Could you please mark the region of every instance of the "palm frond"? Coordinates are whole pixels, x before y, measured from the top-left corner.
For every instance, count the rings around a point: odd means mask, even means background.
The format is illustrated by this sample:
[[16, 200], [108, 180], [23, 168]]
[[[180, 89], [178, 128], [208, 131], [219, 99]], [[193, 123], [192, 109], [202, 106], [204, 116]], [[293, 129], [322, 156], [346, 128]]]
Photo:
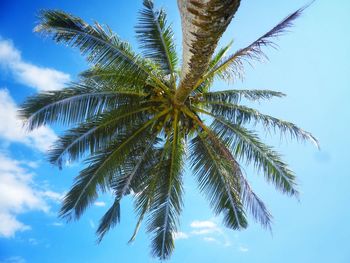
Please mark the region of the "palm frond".
[[[233, 156], [231, 152], [226, 146], [221, 143], [219, 139], [215, 139], [220, 150], [221, 154], [220, 158], [224, 159], [234, 173], [233, 176], [236, 176], [238, 178], [240, 190], [240, 195], [241, 201], [244, 206], [251, 214], [255, 220], [261, 224], [265, 228], [271, 229], [271, 221], [272, 217], [270, 213], [263, 202], [252, 189], [248, 181], [241, 171], [240, 166], [236, 160]], [[210, 129], [210, 133], [215, 134], [215, 132]]]
[[140, 75], [135, 78], [130, 75], [126, 75], [126, 73], [117, 69], [119, 68], [112, 65], [103, 67], [96, 65], [80, 73], [79, 76], [84, 82], [94, 82], [103, 85], [111, 85], [115, 87], [120, 87], [121, 89], [125, 89], [142, 92], [144, 91], [144, 87], [148, 84], [149, 80], [148, 75]]
[[153, 202], [155, 195], [154, 195], [159, 177], [159, 168], [165, 157], [166, 152], [163, 144], [163, 147], [159, 149], [154, 149], [150, 153], [151, 157], [149, 158], [150, 162], [146, 163], [146, 165], [142, 168], [144, 172], [132, 181], [132, 188], [136, 194], [135, 197], [135, 209], [139, 216], [138, 220], [131, 238], [127, 243], [132, 243], [135, 239], [145, 215], [148, 213]]
[[128, 158], [128, 154], [136, 148], [139, 144], [143, 143], [148, 139], [149, 133], [147, 129], [151, 125], [160, 117], [166, 114], [169, 111], [164, 111], [152, 119], [136, 127], [130, 131], [120, 134], [107, 150], [104, 150], [96, 154], [86, 161], [91, 164], [88, 167], [81, 171], [72, 188], [67, 194], [64, 199], [62, 207], [59, 215], [68, 219], [78, 219], [89, 204], [94, 201], [97, 196], [97, 190], [98, 186], [103, 192], [109, 185], [113, 174], [117, 172], [123, 162]]
[[41, 93], [28, 98], [21, 106], [20, 115], [24, 119], [29, 130], [32, 130], [46, 124], [57, 123], [66, 125], [83, 121], [93, 116], [115, 108], [120, 105], [131, 104], [137, 104], [141, 99], [145, 97], [145, 94], [141, 92], [116, 90], [112, 87], [87, 85], [83, 84], [72, 84], [71, 87], [56, 91], [49, 91]]
[[173, 134], [171, 138], [169, 138], [165, 146], [166, 154], [164, 159], [159, 166], [159, 173], [157, 185], [154, 195], [154, 199], [150, 208], [150, 216], [148, 222], [148, 231], [153, 235], [152, 240], [152, 254], [157, 257], [163, 260], [169, 258], [174, 248], [174, 239], [173, 235], [177, 230], [178, 218], [182, 208], [182, 194], [183, 190], [182, 185], [183, 159], [184, 151], [182, 138], [178, 120], [178, 113], [175, 113], [173, 124]]
[[258, 170], [262, 170], [267, 180], [273, 182], [276, 187], [283, 192], [292, 195], [298, 195], [298, 191], [296, 189], [295, 175], [281, 159], [279, 155], [268, 146], [262, 143], [256, 134], [246, 129], [240, 125], [232, 124], [221, 118], [213, 116], [214, 117], [214, 121], [212, 125], [212, 129], [218, 137], [229, 145], [230, 145], [234, 156], [253, 164]]
[[112, 178], [111, 183], [111, 187], [114, 191], [115, 197], [115, 201], [111, 207], [103, 217], [97, 230], [98, 238], [98, 242], [101, 242], [106, 233], [120, 221], [120, 202], [123, 196], [127, 194], [132, 190], [131, 187], [135, 178], [139, 176], [145, 172], [145, 168], [151, 164], [153, 165], [155, 161], [153, 158], [154, 156], [151, 151], [154, 150], [154, 145], [159, 143], [154, 134], [146, 144], [140, 144], [136, 150], [129, 154], [129, 156], [124, 163], [122, 168], [119, 173], [115, 174]]
[[154, 9], [154, 5], [152, 0], [144, 0], [143, 2], [144, 8], [140, 12], [139, 24], [136, 27], [137, 37], [141, 45], [144, 56], [159, 64], [165, 75], [170, 75], [172, 86], [175, 90], [176, 83], [175, 74], [178, 59], [176, 52], [175, 44], [173, 40], [174, 35], [171, 27], [167, 25], [166, 13], [162, 10], [158, 11]]
[[[149, 139], [143, 144], [139, 145], [139, 148], [135, 150], [132, 154], [132, 158], [127, 158], [127, 163], [124, 167], [122, 176], [116, 176], [112, 179], [111, 186], [117, 198], [121, 199], [125, 195], [133, 191], [136, 193], [138, 189], [133, 189], [134, 184], [135, 186], [135, 181], [143, 180], [145, 176], [149, 176], [149, 174], [145, 172], [148, 171], [150, 167], [156, 163], [155, 156], [152, 152], [156, 151], [155, 146], [161, 141], [155, 136], [158, 134], [152, 134]], [[142, 182], [137, 182], [136, 185], [139, 186]]]
[[228, 90], [212, 92], [204, 92], [202, 95], [203, 99], [201, 100], [205, 101], [212, 102], [218, 101], [216, 102], [232, 103], [236, 104], [236, 103], [240, 102], [242, 98], [252, 101], [256, 101], [264, 99], [264, 100], [268, 100], [274, 97], [282, 97], [286, 95], [283, 93], [270, 90], [255, 90], [249, 89], [251, 90]]
[[224, 224], [228, 227], [234, 229], [241, 229], [247, 227], [247, 222], [240, 196], [240, 188], [239, 184], [241, 172], [239, 166], [232, 167], [232, 163], [225, 162], [225, 158], [220, 158], [223, 154], [222, 149], [223, 145], [214, 140], [204, 132], [200, 132], [198, 136], [191, 141], [191, 166], [197, 178], [199, 184], [200, 190], [206, 194], [216, 214], [223, 214], [224, 218]]
[[219, 117], [224, 117], [232, 123], [237, 124], [242, 124], [254, 122], [252, 124], [261, 123], [263, 127], [276, 132], [278, 131], [285, 135], [289, 135], [292, 139], [294, 138], [298, 140], [305, 141], [309, 141], [319, 147], [318, 140], [310, 133], [305, 131], [294, 124], [271, 116], [263, 114], [256, 110], [248, 107], [236, 104], [229, 103], [218, 101], [200, 101], [199, 104], [203, 104], [210, 112], [214, 116]]
[[[196, 98], [198, 97], [199, 93], [201, 93], [208, 92], [210, 88], [213, 83], [214, 78], [207, 78], [205, 81], [201, 82], [201, 84], [193, 90], [191, 95]], [[224, 56], [231, 46], [233, 42], [231, 41], [230, 43], [222, 48], [214, 55], [209, 64], [209, 70], [214, 67], [215, 67], [222, 57]]]
[[99, 225], [96, 231], [96, 233], [98, 236], [98, 242], [99, 244], [102, 240], [105, 234], [113, 227], [120, 222], [120, 200], [116, 197], [112, 205], [109, 209], [100, 220]]
[[82, 19], [61, 11], [53, 10], [47, 10], [41, 12], [40, 18], [41, 22], [35, 29], [36, 32], [40, 32], [50, 36], [57, 42], [67, 44], [79, 48], [82, 54], [87, 56], [89, 62], [103, 66], [109, 66], [113, 65], [118, 71], [123, 73], [126, 78], [130, 78], [130, 81], [137, 81], [138, 77], [144, 78], [146, 76], [150, 76], [162, 89], [167, 89], [166, 85], [160, 81], [158, 77], [154, 75], [152, 69], [143, 58], [135, 54], [131, 49], [130, 45], [126, 42], [121, 41], [117, 35], [112, 32], [109, 28], [105, 28], [96, 22], [93, 27], [84, 21]]
[[287, 28], [292, 27], [294, 20], [298, 18], [306, 7], [302, 7], [288, 16], [279, 23], [269, 31], [252, 43], [246, 47], [237, 51], [237, 52], [228, 57], [223, 59], [218, 63], [216, 67], [209, 71], [202, 79], [203, 82], [207, 78], [212, 78], [213, 76], [217, 76], [221, 78], [226, 80], [230, 80], [236, 77], [242, 77], [244, 73], [244, 62], [252, 60], [261, 60], [262, 58], [266, 58], [266, 56], [261, 48], [268, 46], [276, 47], [276, 45], [272, 39], [280, 36], [285, 33]]
[[146, 113], [152, 108], [147, 104], [141, 104], [138, 106], [122, 105], [116, 109], [106, 113], [98, 115], [86, 122], [68, 131], [58, 139], [53, 147], [49, 152], [49, 159], [52, 164], [57, 164], [61, 169], [62, 163], [66, 162], [70, 163], [77, 160], [82, 157], [88, 152], [93, 155], [96, 152], [108, 148], [109, 145], [118, 134], [120, 132], [124, 132], [128, 129], [151, 118], [152, 115]]
[[219, 49], [219, 51], [215, 54], [214, 55], [211, 60], [209, 64], [208, 71], [209, 71], [215, 67], [219, 62], [226, 54], [231, 47], [233, 43], [233, 41], [230, 41], [227, 45]]
[[264, 203], [257, 195], [252, 189], [248, 181], [245, 177], [245, 176], [241, 174], [240, 178], [241, 192], [241, 198], [244, 205], [250, 212], [254, 219], [258, 222], [264, 227], [271, 230], [271, 226], [272, 216]]

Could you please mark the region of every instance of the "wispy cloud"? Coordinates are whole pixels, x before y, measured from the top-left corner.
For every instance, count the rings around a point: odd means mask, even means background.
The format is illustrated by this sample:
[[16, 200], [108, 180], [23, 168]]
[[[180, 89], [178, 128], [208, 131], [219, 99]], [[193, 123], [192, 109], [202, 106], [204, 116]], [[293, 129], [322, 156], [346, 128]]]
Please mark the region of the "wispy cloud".
[[33, 183], [33, 178], [34, 174], [26, 169], [19, 161], [12, 159], [0, 152], [0, 232], [0, 237], [10, 238], [14, 236], [16, 232], [28, 230], [31, 228], [30, 227], [17, 219], [17, 216], [29, 211], [41, 211], [47, 213], [50, 211], [49, 201], [54, 199], [52, 194], [51, 196], [46, 194], [47, 190], [41, 189]]
[[0, 89], [0, 123], [3, 123], [0, 126], [0, 139], [2, 139], [6, 142], [19, 142], [43, 152], [47, 151], [55, 140], [57, 139], [57, 137], [53, 130], [47, 127], [41, 127], [31, 132], [26, 132], [23, 127], [23, 123], [18, 116], [18, 110], [17, 106], [7, 90], [5, 89]]
[[[197, 220], [194, 221], [190, 223], [191, 230], [188, 232], [181, 232], [181, 231], [173, 233], [174, 238], [175, 240], [188, 239], [195, 236], [205, 236], [201, 238], [201, 239], [207, 242], [214, 242], [219, 244], [220, 242], [217, 240], [218, 239], [207, 235], [213, 235], [217, 237], [222, 239], [223, 235], [222, 230], [218, 227], [216, 223], [210, 220], [205, 220], [203, 221]], [[226, 241], [225, 244], [227, 243]]]
[[57, 203], [61, 203], [62, 199], [63, 201], [64, 195], [63, 193], [59, 193], [49, 190], [45, 190], [40, 193], [41, 196], [45, 198], [48, 198], [53, 201]]
[[174, 239], [177, 240], [184, 239], [188, 239], [189, 237], [190, 236], [186, 233], [182, 232], [175, 232], [174, 234], [173, 232]]
[[229, 239], [222, 229], [222, 228], [217, 225], [213, 220], [207, 220], [199, 221], [201, 220], [196, 220], [192, 222], [191, 222], [190, 226], [192, 230], [189, 232], [188, 237], [200, 236], [203, 241], [213, 243], [227, 247], [232, 245]]
[[94, 205], [98, 207], [105, 207], [106, 205], [106, 203], [101, 201], [98, 201], [94, 202]]
[[64, 226], [64, 224], [60, 222], [53, 222], [51, 225], [51, 226], [60, 227]]
[[12, 256], [14, 257], [10, 257], [3, 260], [0, 260], [0, 263], [26, 263], [26, 260], [23, 258], [19, 256]]
[[213, 242], [218, 243], [218, 240], [212, 237], [204, 237], [203, 240], [207, 242]]
[[216, 223], [212, 221], [208, 220], [204, 221], [194, 221], [189, 225], [191, 226], [193, 230], [191, 232], [192, 234], [197, 235], [205, 235], [215, 233], [221, 233], [222, 231], [220, 227], [218, 227]]
[[21, 52], [17, 49], [15, 47], [11, 41], [5, 40], [0, 37], [0, 66], [9, 71], [13, 76], [16, 81], [25, 85], [33, 88], [38, 91], [49, 90], [55, 90], [62, 89], [66, 83], [70, 81], [70, 75], [54, 69], [43, 67], [37, 66], [31, 63], [26, 62], [22, 59]]
[[208, 229], [217, 228], [216, 222], [215, 224], [213, 221], [208, 220], [202, 221], [196, 220], [194, 221], [189, 225], [193, 228], [199, 228], [203, 229], [204, 228]]
[[239, 248], [238, 248], [240, 252], [241, 252], [245, 253], [249, 251], [249, 249], [247, 247], [243, 246], [239, 246]]
[[93, 220], [91, 219], [88, 220], [88, 221], [91, 228], [94, 228], [92, 229], [96, 228], [96, 226]]
[[28, 241], [30, 245], [35, 246], [39, 244], [39, 241], [37, 239], [33, 238], [29, 238]]

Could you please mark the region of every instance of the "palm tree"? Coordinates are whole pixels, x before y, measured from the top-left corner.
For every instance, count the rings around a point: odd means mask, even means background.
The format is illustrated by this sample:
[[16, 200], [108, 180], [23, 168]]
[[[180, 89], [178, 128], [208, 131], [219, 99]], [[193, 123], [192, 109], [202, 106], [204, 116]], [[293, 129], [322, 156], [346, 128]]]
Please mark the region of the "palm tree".
[[267, 115], [241, 104], [241, 99], [252, 101], [264, 100], [284, 96], [284, 93], [268, 90], [239, 90], [209, 91], [215, 79], [231, 80], [242, 76], [244, 61], [264, 58], [263, 47], [273, 45], [273, 38], [282, 34], [304, 10], [300, 9], [290, 15], [268, 32], [248, 46], [230, 55], [226, 55], [232, 43], [220, 49], [214, 54], [218, 41], [240, 5], [240, 0], [178, 0], [182, 20], [183, 40], [182, 70], [179, 69], [172, 28], [168, 25], [165, 10], [155, 10], [152, 0], [144, 0], [136, 32], [143, 53], [139, 55], [134, 53], [128, 43], [122, 41], [110, 28], [96, 23], [91, 25], [79, 18], [61, 11], [51, 10], [41, 12], [41, 21], [35, 30], [51, 37], [57, 42], [78, 48], [91, 64], [91, 68], [81, 74], [79, 81], [62, 90], [43, 92], [27, 99], [20, 110], [30, 131], [42, 125], [55, 123], [74, 126], [59, 138], [49, 155], [50, 162], [58, 166], [85, 158], [86, 166], [75, 179], [74, 184], [64, 199], [60, 215], [68, 220], [78, 219], [101, 192], [112, 191], [115, 197], [114, 203], [101, 219], [97, 232], [99, 242], [109, 229], [120, 221], [120, 203], [123, 196], [133, 194], [138, 221], [130, 241], [134, 240], [143, 219], [147, 217], [147, 231], [151, 236], [151, 248], [153, 256], [163, 259], [169, 258], [174, 248], [174, 235], [178, 230], [179, 216], [183, 207], [183, 174], [185, 162], [189, 163], [198, 182], [199, 188], [207, 197], [216, 215], [221, 215], [225, 226], [232, 229], [243, 229], [248, 226], [246, 212], [268, 229], [271, 223], [271, 216], [265, 205], [252, 189], [241, 169], [239, 162], [250, 163], [283, 193], [293, 196], [298, 195], [294, 174], [281, 159], [278, 153], [261, 141], [256, 132], [245, 127], [249, 124], [261, 124], [268, 130], [278, 131], [295, 139], [317, 141], [311, 134], [286, 121]]

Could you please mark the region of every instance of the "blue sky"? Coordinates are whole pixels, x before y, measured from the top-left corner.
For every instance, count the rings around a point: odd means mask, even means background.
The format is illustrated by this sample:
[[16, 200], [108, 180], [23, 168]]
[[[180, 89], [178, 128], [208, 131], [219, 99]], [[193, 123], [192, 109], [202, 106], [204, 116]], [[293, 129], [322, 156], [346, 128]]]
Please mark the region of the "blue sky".
[[[185, 175], [185, 206], [181, 219], [181, 231], [177, 236], [175, 253], [169, 262], [259, 262], [306, 262], [350, 262], [349, 241], [350, 235], [349, 184], [349, 141], [350, 54], [349, 43], [350, 1], [339, 0], [332, 4], [328, 1], [317, 0], [297, 22], [292, 32], [278, 39], [279, 50], [267, 49], [269, 61], [246, 68], [246, 78], [231, 85], [217, 81], [216, 88], [274, 89], [286, 93], [288, 97], [254, 105], [262, 111], [296, 123], [316, 136], [322, 145], [320, 151], [308, 143], [300, 143], [281, 140], [279, 136], [266, 136], [266, 141], [277, 147], [291, 167], [297, 173], [301, 196], [299, 201], [280, 194], [250, 167], [245, 167], [245, 172], [256, 190], [267, 204], [274, 217], [272, 234], [251, 220], [249, 229], [237, 233], [226, 229], [221, 224], [220, 217], [214, 217], [205, 199], [200, 194], [189, 171]], [[76, 79], [78, 73], [87, 68], [87, 64], [76, 50], [58, 45], [33, 33], [39, 9], [52, 8], [62, 9], [79, 16], [90, 22], [97, 21], [110, 25], [119, 36], [137, 46], [134, 36], [134, 26], [137, 20], [137, 11], [141, 6], [141, 0], [101, 1], [52, 1], [0, 0], [0, 263], [83, 262], [158, 262], [150, 257], [148, 237], [142, 229], [134, 244], [126, 245], [132, 232], [135, 221], [131, 199], [126, 199], [123, 203], [121, 224], [109, 233], [101, 244], [97, 246], [95, 232], [97, 223], [111, 200], [109, 195], [101, 196], [79, 221], [67, 224], [56, 217], [60, 200], [81, 167], [78, 163], [59, 171], [47, 163], [44, 153], [62, 129], [44, 127], [32, 133], [24, 133], [16, 114], [17, 107], [27, 96], [43, 90], [61, 88], [65, 82]], [[234, 39], [233, 50], [243, 47], [261, 35], [288, 14], [307, 3], [303, 0], [285, 1], [268, 0], [264, 1], [243, 1], [237, 15], [220, 42], [224, 44]], [[174, 27], [176, 39], [180, 53], [181, 33], [180, 22], [176, 1], [156, 0], [156, 5], [165, 8]]]

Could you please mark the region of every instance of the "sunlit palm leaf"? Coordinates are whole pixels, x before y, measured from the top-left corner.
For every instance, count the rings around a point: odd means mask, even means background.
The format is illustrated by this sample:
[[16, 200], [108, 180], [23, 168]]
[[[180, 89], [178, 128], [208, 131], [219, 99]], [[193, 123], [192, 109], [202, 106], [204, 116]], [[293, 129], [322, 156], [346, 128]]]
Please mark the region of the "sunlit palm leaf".
[[167, 89], [165, 85], [155, 76], [151, 68], [144, 59], [133, 53], [129, 44], [120, 40], [117, 35], [112, 32], [109, 28], [106, 29], [96, 22], [93, 27], [81, 19], [61, 11], [50, 10], [48, 11], [43, 11], [41, 15], [41, 23], [35, 29], [35, 31], [44, 33], [50, 36], [57, 42], [61, 42], [79, 48], [82, 54], [87, 56], [88, 61], [104, 66], [109, 66], [113, 65], [118, 71], [123, 72], [126, 78], [130, 78], [130, 81], [136, 81], [139, 76], [143, 78], [145, 74], [155, 80], [160, 87]]
[[248, 107], [236, 104], [229, 103], [217, 101], [203, 101], [202, 104], [206, 106], [212, 115], [218, 117], [224, 117], [232, 123], [237, 124], [254, 123], [252, 124], [261, 123], [264, 128], [277, 132], [281, 132], [281, 134], [289, 135], [292, 138], [303, 141], [310, 141], [318, 147], [318, 142], [316, 138], [310, 133], [305, 131], [294, 124], [271, 116], [263, 114], [256, 110]]
[[267, 100], [272, 98], [275, 97], [282, 97], [286, 95], [282, 93], [270, 90], [223, 90], [225, 91], [207, 92], [206, 92], [202, 94], [203, 98], [204, 101], [213, 102], [236, 103], [240, 102], [242, 98], [253, 101], [263, 100]]
[[[214, 55], [209, 64], [208, 70], [210, 70], [216, 66], [217, 64], [230, 48], [233, 42], [230, 42], [230, 43], [222, 48]], [[208, 78], [204, 81], [197, 87], [192, 91], [192, 93], [197, 94], [199, 93], [208, 92], [209, 89], [213, 82], [214, 78]]]
[[145, 94], [138, 92], [117, 90], [113, 87], [99, 86], [94, 86], [82, 84], [72, 84], [71, 87], [56, 91], [47, 91], [28, 98], [22, 105], [20, 113], [22, 117], [26, 120], [27, 129], [32, 130], [46, 124], [57, 123], [66, 125], [83, 121], [93, 116], [115, 108], [121, 105], [137, 103], [140, 99], [145, 98]]
[[145, 51], [143, 53], [146, 57], [159, 64], [165, 75], [170, 76], [172, 88], [175, 89], [175, 72], [177, 65], [177, 57], [175, 45], [173, 38], [172, 28], [167, 25], [166, 14], [163, 10], [158, 11], [154, 9], [154, 5], [152, 0], [143, 0], [144, 10], [143, 8], [140, 13], [139, 24], [136, 28], [137, 37], [141, 44], [141, 48]]
[[229, 50], [231, 47], [233, 43], [233, 41], [231, 41], [225, 46], [219, 49], [219, 50], [212, 58], [209, 64], [208, 70], [206, 71], [209, 71], [215, 67], [226, 54]]
[[146, 104], [139, 104], [139, 107], [135, 106], [126, 105], [118, 107], [117, 109], [98, 116], [66, 132], [65, 136], [61, 136], [49, 153], [49, 158], [51, 163], [58, 164], [60, 168], [65, 161], [70, 163], [82, 157], [87, 153], [92, 154], [96, 152], [109, 147], [109, 145], [118, 134], [118, 133], [122, 133], [136, 125], [136, 124], [144, 122], [152, 116], [151, 114], [144, 114], [152, 108]]

